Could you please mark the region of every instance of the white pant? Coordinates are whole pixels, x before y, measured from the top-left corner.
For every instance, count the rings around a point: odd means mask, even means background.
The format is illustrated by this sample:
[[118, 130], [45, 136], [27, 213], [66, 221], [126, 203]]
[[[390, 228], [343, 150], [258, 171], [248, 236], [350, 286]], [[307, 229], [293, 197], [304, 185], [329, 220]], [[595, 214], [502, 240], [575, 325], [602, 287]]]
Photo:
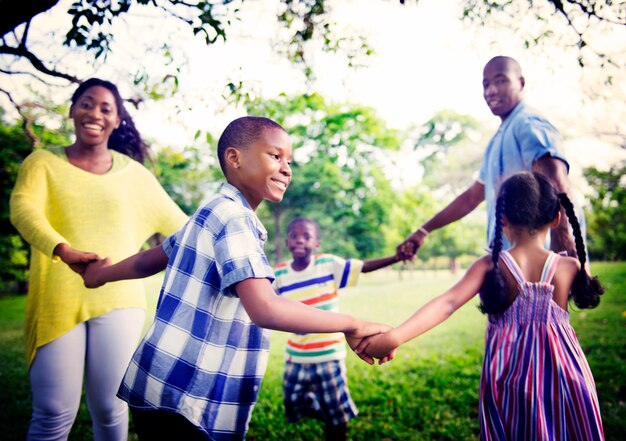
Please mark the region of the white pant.
[[126, 440], [128, 435], [128, 411], [126, 403], [116, 397], [120, 383], [141, 335], [145, 318], [145, 309], [120, 309], [103, 315], [77, 325], [67, 333], [38, 349], [30, 370], [30, 380], [33, 399], [33, 411], [27, 434], [27, 440], [67, 440], [79, 408], [84, 377], [86, 398], [92, 421], [95, 441], [117, 441]]

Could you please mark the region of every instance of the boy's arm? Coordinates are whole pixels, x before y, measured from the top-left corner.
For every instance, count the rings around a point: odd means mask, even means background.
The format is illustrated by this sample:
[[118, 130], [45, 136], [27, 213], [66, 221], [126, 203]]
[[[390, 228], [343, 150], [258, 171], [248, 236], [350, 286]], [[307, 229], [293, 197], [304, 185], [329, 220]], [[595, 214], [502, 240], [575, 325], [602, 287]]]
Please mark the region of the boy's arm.
[[163, 250], [161, 246], [157, 246], [148, 250], [133, 255], [113, 265], [108, 258], [89, 264], [83, 274], [82, 274], [85, 286], [89, 288], [95, 288], [104, 285], [105, 283], [122, 280], [144, 278], [155, 274], [165, 269], [168, 262], [168, 257]]
[[[282, 331], [298, 333], [321, 333], [344, 332], [350, 346], [353, 350], [364, 337], [384, 332], [390, 328], [386, 325], [372, 322], [362, 321], [350, 315], [325, 311], [277, 295], [268, 279], [262, 278], [249, 278], [238, 283], [235, 288], [246, 311], [254, 323], [261, 327]], [[357, 354], [369, 364], [373, 364], [373, 359], [366, 354]]]
[[363, 262], [362, 273], [366, 273], [380, 269], [386, 267], [395, 263], [401, 260], [400, 256], [397, 253], [396, 255], [375, 259], [368, 260]]

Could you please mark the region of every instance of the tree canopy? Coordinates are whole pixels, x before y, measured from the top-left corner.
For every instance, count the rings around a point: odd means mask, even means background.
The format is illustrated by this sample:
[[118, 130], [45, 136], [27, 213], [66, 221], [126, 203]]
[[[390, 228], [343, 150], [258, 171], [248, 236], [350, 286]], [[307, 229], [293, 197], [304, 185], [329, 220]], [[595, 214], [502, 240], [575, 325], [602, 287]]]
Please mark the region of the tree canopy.
[[[62, 46], [86, 52], [102, 63], [111, 51], [115, 25], [131, 14], [148, 13], [177, 22], [209, 45], [228, 38], [231, 26], [248, 4], [242, 0], [219, 0], [196, 2], [185, 2], [178, 0], [75, 0], [71, 2], [58, 0], [5, 0], [0, 18], [0, 76], [30, 76], [42, 82], [48, 82], [53, 79], [74, 83], [82, 81], [74, 66], [67, 65], [52, 55]], [[529, 46], [558, 35], [558, 30], [568, 30], [579, 50], [579, 61], [583, 66], [590, 49], [603, 66], [622, 66], [606, 48], [598, 46], [594, 39], [594, 30], [604, 27], [623, 27], [626, 23], [625, 11], [621, 2], [581, 0], [519, 0], [496, 2], [489, 0], [461, 0], [459, 4], [459, 18], [492, 26], [497, 22], [516, 27], [525, 32], [524, 43]], [[301, 67], [307, 79], [315, 76], [309, 57], [308, 43], [315, 39], [324, 51], [343, 54], [349, 65], [357, 66], [362, 58], [373, 54], [366, 37], [348, 32], [341, 32], [329, 13], [333, 3], [329, 0], [280, 0], [275, 17], [284, 31], [279, 36], [276, 51], [284, 53], [291, 62]], [[31, 41], [32, 30], [37, 24], [37, 15], [55, 8], [67, 8], [67, 22], [63, 37], [55, 35], [49, 41]], [[155, 35], [153, 46], [162, 50], [164, 59], [173, 56], [167, 35]], [[5, 86], [0, 88], [22, 115], [21, 102], [14, 100], [12, 87]], [[128, 72], [138, 83], [144, 80], [139, 72]], [[407, 7], [420, 1], [394, 0]], [[528, 26], [523, 17], [529, 17], [537, 26]]]

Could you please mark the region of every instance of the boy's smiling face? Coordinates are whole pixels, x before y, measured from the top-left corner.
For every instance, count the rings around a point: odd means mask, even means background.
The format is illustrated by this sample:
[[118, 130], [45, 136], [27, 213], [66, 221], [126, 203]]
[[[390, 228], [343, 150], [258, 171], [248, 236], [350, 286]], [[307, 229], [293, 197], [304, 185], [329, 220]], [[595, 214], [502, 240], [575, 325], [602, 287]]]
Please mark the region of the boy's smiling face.
[[240, 149], [230, 148], [226, 155], [233, 171], [229, 172], [229, 181], [241, 191], [254, 211], [264, 199], [274, 202], [280, 202], [291, 181], [291, 170], [290, 165], [292, 158], [291, 140], [287, 133], [280, 129], [264, 129], [258, 139], [245, 148]]
[[315, 226], [310, 222], [303, 222], [305, 221], [292, 224], [289, 229], [286, 240], [286, 245], [295, 260], [305, 260], [308, 262], [312, 253], [319, 248], [320, 244]]

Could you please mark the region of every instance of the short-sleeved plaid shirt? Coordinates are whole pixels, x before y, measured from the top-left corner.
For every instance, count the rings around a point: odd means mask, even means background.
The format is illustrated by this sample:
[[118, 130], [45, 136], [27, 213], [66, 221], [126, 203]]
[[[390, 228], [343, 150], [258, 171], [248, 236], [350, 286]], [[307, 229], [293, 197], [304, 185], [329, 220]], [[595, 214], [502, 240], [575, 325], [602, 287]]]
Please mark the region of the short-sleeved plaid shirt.
[[230, 184], [223, 184], [218, 193], [192, 216], [186, 226], [167, 239], [163, 247], [169, 259], [153, 325], [134, 353], [117, 395], [137, 409], [174, 411], [184, 416], [213, 440], [238, 440], [244, 438], [267, 363], [270, 333], [252, 323], [233, 288], [237, 283], [249, 278], [275, 278], [263, 250], [263, 245], [267, 238], [266, 231], [241, 193]]

